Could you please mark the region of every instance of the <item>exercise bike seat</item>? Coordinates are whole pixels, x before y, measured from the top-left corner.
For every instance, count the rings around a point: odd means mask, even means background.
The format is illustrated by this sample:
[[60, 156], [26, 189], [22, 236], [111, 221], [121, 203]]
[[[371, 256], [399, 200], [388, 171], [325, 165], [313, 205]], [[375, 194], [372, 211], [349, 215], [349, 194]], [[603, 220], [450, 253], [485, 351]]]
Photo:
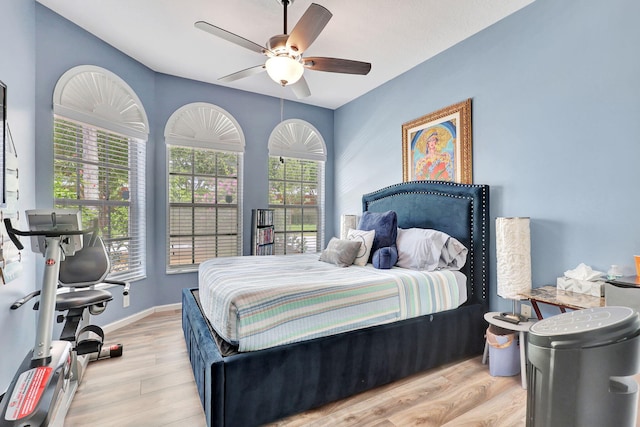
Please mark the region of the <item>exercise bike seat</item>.
[[113, 298], [111, 293], [105, 290], [80, 290], [82, 291], [68, 292], [56, 295], [56, 311], [64, 311], [76, 308], [90, 307], [91, 306], [111, 301]]
[[[105, 290], [81, 290], [83, 291], [67, 292], [56, 295], [56, 304], [55, 311], [64, 311], [76, 308], [83, 308], [111, 301], [113, 297], [111, 293]], [[39, 310], [39, 300], [34, 305], [33, 310]]]

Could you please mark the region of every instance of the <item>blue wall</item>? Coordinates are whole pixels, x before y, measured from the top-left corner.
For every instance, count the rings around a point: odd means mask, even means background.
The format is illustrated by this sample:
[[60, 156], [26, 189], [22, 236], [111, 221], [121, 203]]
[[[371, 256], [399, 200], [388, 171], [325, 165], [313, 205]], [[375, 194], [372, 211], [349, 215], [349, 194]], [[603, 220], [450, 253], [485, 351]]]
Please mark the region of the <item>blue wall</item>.
[[[491, 185], [491, 216], [530, 216], [532, 223], [532, 265], [534, 286], [553, 284], [558, 276], [582, 262], [604, 271], [612, 264], [623, 264], [632, 273], [633, 255], [640, 253], [640, 189], [640, 58], [636, 47], [640, 34], [637, 18], [640, 14], [640, 2], [633, 0], [615, 0], [604, 2], [596, 0], [537, 0], [525, 8], [358, 99], [335, 111], [335, 192], [336, 214], [361, 211], [360, 194], [402, 181], [401, 123], [472, 97], [473, 154], [473, 182]], [[495, 264], [493, 260], [491, 284], [492, 308], [508, 309], [510, 304], [497, 298], [495, 288]]]
[[[0, 16], [2, 20], [0, 27], [0, 40], [2, 44], [3, 54], [0, 60], [0, 78], [7, 86], [8, 119], [19, 159], [19, 185], [21, 209], [34, 207], [35, 201], [34, 194], [35, 180], [34, 152], [35, 142], [34, 125], [35, 105], [35, 37], [34, 2], [21, 0], [1, 0], [0, 5]], [[0, 393], [4, 392], [17, 368], [27, 351], [34, 343], [35, 318], [33, 310], [8, 310], [12, 302], [35, 289], [35, 280], [34, 255], [25, 251], [23, 255], [23, 275], [7, 285], [0, 284], [0, 343], [2, 343], [0, 361]], [[20, 226], [25, 224], [22, 220]]]

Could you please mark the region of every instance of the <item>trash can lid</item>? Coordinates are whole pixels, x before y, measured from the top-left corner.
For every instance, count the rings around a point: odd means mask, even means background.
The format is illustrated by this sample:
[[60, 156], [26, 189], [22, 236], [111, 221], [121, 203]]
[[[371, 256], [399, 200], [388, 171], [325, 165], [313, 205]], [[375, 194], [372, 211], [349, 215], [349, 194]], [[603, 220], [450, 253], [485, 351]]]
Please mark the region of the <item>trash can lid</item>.
[[568, 312], [539, 321], [532, 326], [529, 331], [529, 342], [535, 345], [552, 348], [579, 348], [606, 345], [637, 335], [640, 331], [640, 318], [634, 310], [628, 307], [608, 306]]

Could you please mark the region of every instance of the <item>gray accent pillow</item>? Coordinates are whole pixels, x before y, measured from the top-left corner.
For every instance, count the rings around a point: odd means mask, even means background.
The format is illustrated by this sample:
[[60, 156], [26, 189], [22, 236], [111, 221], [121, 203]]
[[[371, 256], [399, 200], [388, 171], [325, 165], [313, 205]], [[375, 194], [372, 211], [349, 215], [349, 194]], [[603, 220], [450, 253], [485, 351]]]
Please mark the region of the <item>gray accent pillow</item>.
[[325, 250], [321, 254], [319, 260], [325, 262], [334, 264], [341, 267], [347, 267], [353, 264], [360, 250], [361, 242], [357, 241], [341, 240], [335, 237], [333, 237], [330, 241]]

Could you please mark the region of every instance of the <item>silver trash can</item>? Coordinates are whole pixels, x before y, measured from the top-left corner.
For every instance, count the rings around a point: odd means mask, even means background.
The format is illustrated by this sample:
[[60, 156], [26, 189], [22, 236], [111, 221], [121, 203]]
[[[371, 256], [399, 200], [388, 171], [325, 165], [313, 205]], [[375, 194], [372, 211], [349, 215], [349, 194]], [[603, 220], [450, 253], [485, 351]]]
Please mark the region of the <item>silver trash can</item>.
[[627, 307], [613, 306], [573, 311], [541, 320], [532, 326], [528, 335], [528, 353], [529, 361], [527, 369], [529, 384], [527, 395], [527, 427], [577, 426], [581, 427], [624, 426], [636, 426], [638, 385], [632, 376], [640, 372], [640, 317], [635, 311]]

